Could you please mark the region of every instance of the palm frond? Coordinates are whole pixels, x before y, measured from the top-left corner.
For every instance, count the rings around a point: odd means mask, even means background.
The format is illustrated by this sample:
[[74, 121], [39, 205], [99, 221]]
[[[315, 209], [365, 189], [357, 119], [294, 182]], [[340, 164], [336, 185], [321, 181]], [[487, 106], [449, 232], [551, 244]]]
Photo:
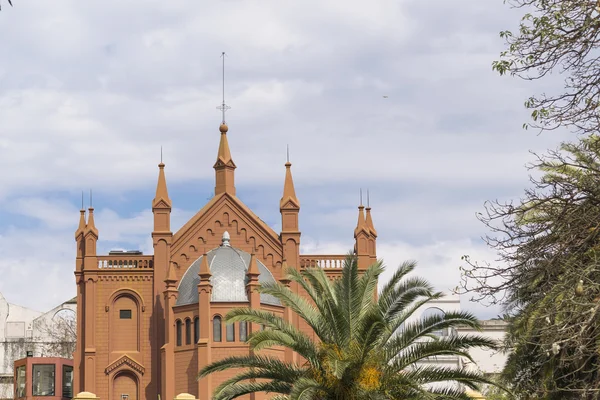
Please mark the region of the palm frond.
[[248, 382], [232, 384], [228, 386], [219, 392], [214, 394], [213, 400], [229, 400], [252, 393], [260, 392], [286, 394], [290, 392], [291, 385], [287, 383], [279, 381], [271, 381], [269, 382]]

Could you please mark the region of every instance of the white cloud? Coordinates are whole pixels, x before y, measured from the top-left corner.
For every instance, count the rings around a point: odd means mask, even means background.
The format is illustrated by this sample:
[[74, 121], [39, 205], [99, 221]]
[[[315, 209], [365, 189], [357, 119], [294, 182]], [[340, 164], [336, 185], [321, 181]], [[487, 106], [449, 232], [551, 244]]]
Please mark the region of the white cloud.
[[[475, 0], [332, 1], [314, 0], [298, 3], [229, 0], [202, 2], [148, 0], [110, 3], [67, 0], [59, 2], [20, 2], [0, 14], [0, 30], [6, 62], [0, 68], [0, 182], [0, 206], [15, 226], [0, 221], [0, 267], [9, 272], [0, 289], [28, 304], [45, 304], [74, 289], [72, 273], [77, 206], [65, 200], [90, 187], [97, 193], [125, 200], [155, 186], [160, 145], [164, 150], [169, 187], [191, 187], [212, 179], [219, 134], [221, 86], [221, 51], [227, 51], [226, 101], [233, 107], [228, 113], [230, 146], [237, 166], [236, 183], [241, 190], [281, 190], [286, 143], [290, 145], [296, 184], [303, 209], [301, 221], [316, 248], [348, 251], [356, 218], [355, 195], [359, 187], [370, 187], [374, 194], [374, 219], [380, 234], [380, 253], [390, 265], [412, 254], [419, 259], [424, 275], [454, 281], [458, 256], [467, 250], [486, 256], [480, 243], [473, 241], [482, 231], [474, 216], [486, 198], [517, 196], [527, 183], [523, 164], [531, 158], [527, 150], [554, 147], [564, 133], [538, 135], [520, 130], [528, 117], [521, 104], [536, 87], [496, 75], [490, 68], [503, 46], [497, 31], [514, 26], [518, 15], [503, 5]], [[149, 199], [136, 198], [126, 211], [97, 206], [102, 251], [119, 245], [151, 252]], [[173, 227], [181, 226], [196, 210], [173, 210]], [[27, 274], [35, 274], [41, 267], [48, 276], [45, 280], [20, 283]], [[42, 299], [43, 283], [56, 284], [56, 292]], [[276, 215], [277, 197], [272, 202], [271, 216]], [[173, 198], [176, 208], [187, 199]]]

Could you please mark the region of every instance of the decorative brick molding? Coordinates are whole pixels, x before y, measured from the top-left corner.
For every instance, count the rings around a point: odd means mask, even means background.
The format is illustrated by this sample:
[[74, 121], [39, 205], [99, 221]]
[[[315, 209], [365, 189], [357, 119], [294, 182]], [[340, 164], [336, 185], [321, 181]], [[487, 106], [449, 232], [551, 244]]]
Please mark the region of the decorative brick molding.
[[124, 355], [118, 359], [108, 366], [105, 370], [105, 374], [107, 375], [124, 365], [125, 365], [137, 372], [143, 375], [145, 371], [145, 368], [137, 362], [128, 356]]

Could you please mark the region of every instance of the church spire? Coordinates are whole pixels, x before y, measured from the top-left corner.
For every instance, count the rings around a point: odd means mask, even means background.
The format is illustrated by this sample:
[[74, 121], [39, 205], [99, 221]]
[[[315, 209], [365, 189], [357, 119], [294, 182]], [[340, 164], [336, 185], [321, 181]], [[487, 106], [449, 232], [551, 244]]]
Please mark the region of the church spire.
[[165, 165], [162, 160], [162, 146], [161, 149], [161, 160], [158, 165], [159, 169], [159, 174], [157, 184], [155, 197], [152, 203], [153, 209], [162, 201], [164, 203], [163, 207], [170, 208], [171, 206], [171, 201], [169, 197], [165, 175], [164, 169]]
[[361, 231], [364, 231], [367, 235], [369, 234], [369, 230], [366, 221], [365, 217], [364, 208], [365, 208], [362, 201], [362, 190], [361, 188], [360, 195], [360, 203], [358, 207], [359, 212], [358, 214], [358, 218], [357, 225], [355, 229], [354, 233], [355, 239]]
[[[300, 206], [298, 199], [297, 199], [293, 180], [291, 170], [291, 164], [289, 160], [289, 150], [288, 148], [287, 158], [287, 162], [285, 163], [286, 171], [284, 186], [283, 195], [280, 201], [280, 208], [288, 208], [292, 206], [291, 208], [299, 208]], [[288, 205], [287, 207], [288, 203], [293, 203]]]
[[92, 200], [92, 192], [90, 189], [90, 205], [88, 209], [88, 220], [86, 226], [86, 235], [87, 237], [87, 232], [91, 232], [95, 234], [96, 238], [98, 237], [98, 231], [96, 227], [95, 228], [94, 211]]
[[84, 233], [86, 225], [86, 221], [85, 214], [86, 212], [84, 206], [84, 195], [82, 191], [82, 199], [81, 204], [80, 215], [79, 224], [75, 234], [76, 239], [78, 239], [80, 235]]
[[228, 193], [235, 196], [234, 173], [236, 166], [232, 159], [228, 142], [227, 135], [228, 127], [225, 120], [225, 113], [230, 107], [225, 103], [224, 90], [224, 84], [225, 80], [224, 71], [224, 66], [225, 52], [223, 52], [221, 56], [223, 59], [223, 97], [222, 104], [217, 108], [222, 111], [222, 122], [219, 128], [221, 135], [216, 163], [213, 166], [216, 176], [215, 195], [218, 195], [222, 193]]
[[376, 238], [377, 236], [377, 231], [375, 230], [371, 215], [371, 210], [369, 198], [369, 192], [367, 189], [367, 206], [365, 210], [366, 210], [366, 225], [370, 232], [373, 237]]

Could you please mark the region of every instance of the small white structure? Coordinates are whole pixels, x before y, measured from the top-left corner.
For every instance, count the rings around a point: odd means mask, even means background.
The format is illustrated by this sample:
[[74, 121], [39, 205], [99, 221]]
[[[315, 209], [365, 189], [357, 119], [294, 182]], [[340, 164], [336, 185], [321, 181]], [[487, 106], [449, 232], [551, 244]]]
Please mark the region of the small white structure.
[[[435, 365], [456, 368], [465, 368], [477, 370], [487, 375], [491, 375], [500, 373], [504, 367], [508, 354], [501, 351], [497, 351], [485, 349], [476, 348], [469, 351], [474, 363], [463, 357], [455, 356], [440, 356], [428, 359], [428, 360], [419, 364], [426, 365]], [[486, 337], [495, 341], [501, 345], [505, 338], [507, 323], [501, 320], [481, 320], [482, 330], [478, 331], [468, 327], [461, 327], [452, 331], [444, 331], [436, 332], [439, 336], [462, 335], [467, 335], [472, 334]], [[414, 321], [432, 315], [441, 313], [456, 312], [461, 311], [460, 300], [460, 296], [453, 294], [448, 294], [438, 300], [430, 302], [416, 311], [413, 316], [409, 321]]]
[[0, 294], [0, 399], [12, 399], [14, 391], [13, 378], [13, 364], [15, 360], [26, 357], [28, 350], [35, 357], [57, 357], [72, 358], [72, 353], [75, 347], [76, 335], [76, 300], [72, 299], [44, 313], [10, 303]]

